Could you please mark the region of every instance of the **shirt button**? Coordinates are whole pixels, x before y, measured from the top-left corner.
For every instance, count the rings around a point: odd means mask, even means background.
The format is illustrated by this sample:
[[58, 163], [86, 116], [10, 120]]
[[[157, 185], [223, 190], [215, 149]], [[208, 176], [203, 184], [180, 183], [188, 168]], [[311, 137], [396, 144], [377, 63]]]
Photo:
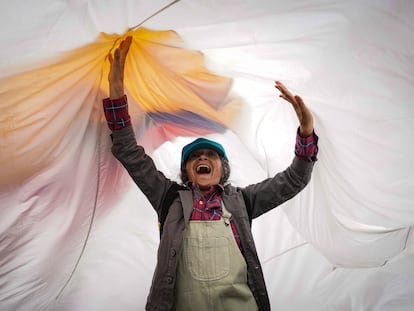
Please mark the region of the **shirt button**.
[[166, 280], [168, 284], [171, 284], [173, 281], [173, 277], [169, 276], [168, 276]]
[[176, 254], [176, 250], [172, 248], [170, 251], [170, 254], [173, 258]]

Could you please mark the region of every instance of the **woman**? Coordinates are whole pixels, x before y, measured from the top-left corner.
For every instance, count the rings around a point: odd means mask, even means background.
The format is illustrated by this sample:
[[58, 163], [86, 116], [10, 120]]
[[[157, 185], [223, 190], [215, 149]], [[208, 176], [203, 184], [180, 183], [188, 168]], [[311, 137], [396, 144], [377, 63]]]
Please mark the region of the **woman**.
[[158, 253], [158, 260], [145, 310], [246, 310], [271, 310], [261, 267], [257, 254], [251, 230], [251, 223], [253, 219], [274, 208], [299, 193], [309, 182], [314, 163], [317, 159], [317, 137], [313, 129], [313, 116], [300, 97], [292, 95], [281, 82], [276, 81], [275, 86], [281, 93], [281, 97], [291, 103], [298, 117], [300, 125], [297, 134], [294, 159], [287, 169], [259, 183], [242, 188], [226, 184], [230, 171], [229, 163], [224, 147], [218, 143], [204, 138], [197, 139], [183, 148], [181, 162], [181, 172], [182, 184], [169, 180], [155, 166], [153, 161], [137, 143], [131, 126], [128, 111], [127, 99], [124, 93], [123, 79], [125, 62], [132, 38], [127, 37], [113, 55], [109, 54], [111, 69], [109, 74], [110, 96], [103, 100], [104, 111], [113, 141], [112, 152], [123, 165], [157, 212], [162, 231]]

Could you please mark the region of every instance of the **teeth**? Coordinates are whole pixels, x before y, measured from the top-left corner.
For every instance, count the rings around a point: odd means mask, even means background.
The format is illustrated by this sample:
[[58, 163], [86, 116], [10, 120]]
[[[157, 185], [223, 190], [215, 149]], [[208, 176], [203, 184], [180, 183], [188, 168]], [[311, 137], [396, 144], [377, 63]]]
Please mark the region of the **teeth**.
[[209, 173], [211, 170], [209, 166], [207, 165], [198, 165], [196, 169], [197, 173]]

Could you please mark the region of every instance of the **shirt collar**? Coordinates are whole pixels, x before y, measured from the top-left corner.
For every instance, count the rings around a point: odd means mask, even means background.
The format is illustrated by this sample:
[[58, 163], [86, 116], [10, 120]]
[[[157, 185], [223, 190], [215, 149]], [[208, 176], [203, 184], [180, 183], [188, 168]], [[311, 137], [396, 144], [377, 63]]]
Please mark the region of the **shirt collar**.
[[[218, 192], [216, 193], [221, 194], [224, 190], [224, 186], [220, 184], [216, 184], [216, 185], [211, 186], [210, 190], [207, 192], [206, 196], [208, 196], [212, 194], [214, 192]], [[190, 181], [187, 181], [186, 186], [192, 190], [193, 190], [194, 193], [201, 193], [199, 188], [197, 184]]]

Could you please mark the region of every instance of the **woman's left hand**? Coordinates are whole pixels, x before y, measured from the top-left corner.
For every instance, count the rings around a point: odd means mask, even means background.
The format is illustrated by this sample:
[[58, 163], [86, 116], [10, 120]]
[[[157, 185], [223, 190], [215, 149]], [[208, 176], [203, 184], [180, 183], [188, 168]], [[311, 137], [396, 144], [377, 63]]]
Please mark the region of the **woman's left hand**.
[[293, 95], [280, 81], [275, 81], [275, 88], [281, 92], [280, 97], [291, 103], [297, 115], [300, 125], [300, 129], [299, 133], [302, 137], [306, 137], [312, 134], [314, 129], [313, 116], [311, 112], [305, 104], [301, 97], [297, 95]]

